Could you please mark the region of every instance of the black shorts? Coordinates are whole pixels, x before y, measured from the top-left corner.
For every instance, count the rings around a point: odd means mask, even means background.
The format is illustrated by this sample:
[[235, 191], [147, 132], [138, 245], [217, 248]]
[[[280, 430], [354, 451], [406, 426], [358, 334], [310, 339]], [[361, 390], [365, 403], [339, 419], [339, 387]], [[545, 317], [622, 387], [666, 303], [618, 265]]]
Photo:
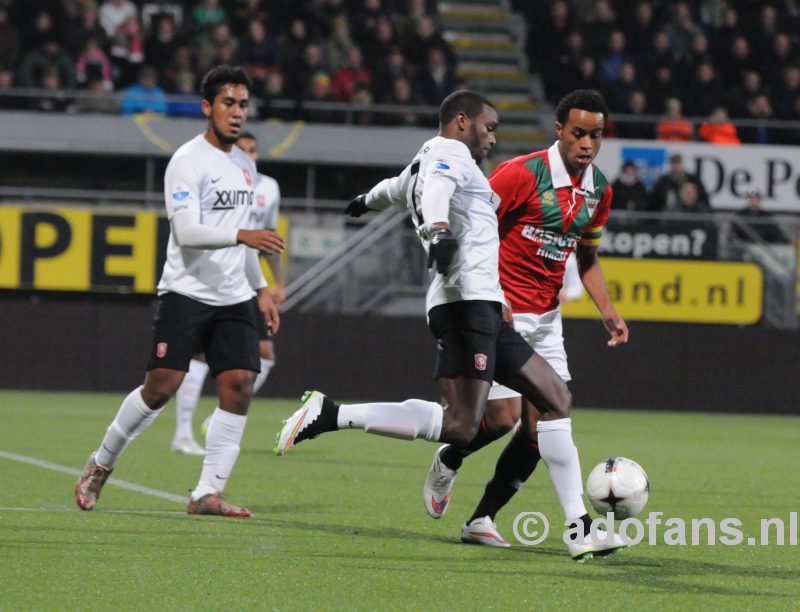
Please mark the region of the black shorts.
[[525, 341], [502, 317], [502, 307], [498, 302], [484, 301], [461, 301], [436, 306], [428, 312], [429, 326], [437, 340], [437, 354], [434, 378], [455, 378], [460, 376], [491, 382], [494, 378], [502, 379], [517, 373], [533, 354], [533, 350]]
[[153, 332], [148, 369], [165, 368], [187, 371], [192, 357], [199, 349], [204, 353], [211, 372], [215, 376], [222, 371], [240, 369], [260, 372], [258, 318], [262, 318], [252, 300], [228, 306], [211, 306], [177, 293], [166, 293], [158, 297], [157, 309], [153, 325]]

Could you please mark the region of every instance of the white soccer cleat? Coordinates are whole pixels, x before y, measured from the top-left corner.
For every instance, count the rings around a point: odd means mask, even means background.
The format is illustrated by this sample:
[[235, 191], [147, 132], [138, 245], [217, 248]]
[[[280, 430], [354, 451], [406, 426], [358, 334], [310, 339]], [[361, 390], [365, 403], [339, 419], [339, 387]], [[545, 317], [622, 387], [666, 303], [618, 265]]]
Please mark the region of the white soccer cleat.
[[589, 559], [595, 556], [600, 557], [606, 556], [615, 553], [628, 546], [617, 533], [609, 535], [605, 530], [597, 529], [597, 538], [593, 538], [590, 533], [568, 543], [568, 550], [572, 558], [577, 561], [581, 561], [585, 559]]
[[462, 543], [479, 544], [494, 547], [508, 548], [512, 545], [500, 535], [495, 524], [490, 517], [487, 516], [475, 519], [471, 523], [463, 525], [461, 531], [461, 539]]
[[451, 497], [451, 491], [457, 474], [457, 470], [452, 470], [442, 463], [440, 458], [441, 454], [448, 445], [443, 445], [435, 451], [432, 463], [423, 487], [423, 496], [426, 509], [429, 515], [435, 519], [441, 518], [447, 510]]
[[171, 450], [177, 453], [197, 456], [201, 456], [205, 454], [205, 450], [203, 446], [199, 445], [192, 437], [184, 437], [182, 438], [177, 438], [172, 440], [171, 446]]
[[274, 453], [279, 456], [285, 455], [296, 444], [304, 440], [314, 438], [323, 433], [338, 430], [337, 422], [338, 406], [323, 394], [317, 391], [306, 391], [302, 397], [301, 407], [287, 419], [283, 423], [282, 429], [277, 433]]

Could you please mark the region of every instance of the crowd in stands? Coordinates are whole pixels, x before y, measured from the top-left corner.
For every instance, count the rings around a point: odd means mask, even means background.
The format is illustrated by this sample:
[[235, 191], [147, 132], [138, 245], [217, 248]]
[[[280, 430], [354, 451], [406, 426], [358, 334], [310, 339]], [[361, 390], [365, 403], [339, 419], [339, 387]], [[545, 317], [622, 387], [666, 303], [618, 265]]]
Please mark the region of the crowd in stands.
[[[0, 0], [0, 92], [15, 86], [47, 89], [53, 93], [32, 103], [41, 110], [110, 110], [108, 100], [65, 95], [65, 89], [123, 93], [123, 113], [153, 110], [178, 115], [197, 115], [198, 80], [212, 65], [228, 62], [244, 64], [255, 81], [254, 95], [264, 102], [260, 116], [336, 122], [345, 115], [316, 105], [288, 105], [275, 100], [435, 106], [452, 90], [467, 86], [456, 77], [456, 57], [440, 30], [436, 0]], [[608, 126], [607, 135], [629, 138], [709, 141], [717, 144], [798, 142], [800, 130], [777, 130], [762, 123], [767, 119], [800, 120], [800, 2], [789, 0], [541, 0], [512, 0], [512, 9], [526, 17], [529, 68], [541, 76], [548, 101], [554, 104], [567, 90], [593, 87], [604, 93], [615, 118]], [[412, 112], [372, 113], [368, 110], [354, 114], [355, 122], [397, 125], [419, 124], [420, 117]], [[19, 105], [14, 99], [0, 96], [0, 106]], [[186, 101], [173, 102], [166, 95], [187, 94]]]
[[[272, 107], [273, 100], [336, 102], [437, 106], [457, 85], [454, 54], [438, 27], [435, 1], [425, 0], [0, 0], [0, 90], [14, 86], [46, 89], [54, 93], [33, 101], [33, 108], [62, 111], [71, 103], [76, 110], [94, 110], [92, 104], [109, 104], [78, 95], [72, 103], [64, 90], [121, 92], [121, 111], [126, 114], [148, 110], [176, 115], [199, 114], [197, 99], [201, 76], [215, 64], [230, 63], [245, 65], [255, 84], [253, 95], [263, 101], [261, 116], [336, 122], [342, 115], [312, 107], [299, 115], [296, 107]], [[362, 112], [355, 120], [401, 125], [417, 123], [414, 113], [372, 115]], [[5, 107], [19, 103], [12, 98], [0, 99]], [[171, 102], [174, 95], [187, 94], [186, 101]]]
[[[772, 132], [758, 123], [766, 119], [800, 120], [800, 3], [789, 0], [705, 0], [679, 1], [649, 0], [556, 0], [547, 3], [516, 0], [514, 9], [526, 15], [529, 28], [527, 46], [531, 69], [541, 73], [548, 101], [555, 103], [563, 93], [578, 87], [596, 88], [603, 92], [613, 112], [634, 116], [611, 127], [619, 137], [672, 140], [705, 140], [719, 144], [754, 143], [797, 143], [800, 133], [786, 130]], [[653, 121], [636, 121], [635, 115], [664, 115], [663, 121], [654, 128]], [[738, 131], [729, 118], [749, 120]], [[702, 127], [684, 117], [707, 118]]]

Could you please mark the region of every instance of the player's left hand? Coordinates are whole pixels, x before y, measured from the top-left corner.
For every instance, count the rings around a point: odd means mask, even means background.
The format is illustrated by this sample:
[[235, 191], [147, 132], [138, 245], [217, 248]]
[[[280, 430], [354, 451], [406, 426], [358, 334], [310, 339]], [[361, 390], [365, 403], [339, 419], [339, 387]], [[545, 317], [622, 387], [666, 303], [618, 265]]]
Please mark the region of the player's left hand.
[[271, 295], [276, 307], [280, 308], [281, 304], [285, 301], [285, 289], [283, 283], [276, 282], [272, 288]]
[[366, 194], [362, 194], [355, 197], [347, 206], [345, 210], [346, 214], [354, 218], [358, 218], [367, 212], [371, 210], [366, 204]]
[[271, 335], [277, 334], [280, 324], [280, 319], [277, 307], [269, 291], [266, 288], [258, 292], [258, 301], [259, 309], [264, 317], [265, 323]]
[[607, 343], [608, 346], [612, 348], [627, 343], [629, 334], [628, 328], [625, 322], [619, 314], [614, 312], [609, 315], [603, 317], [603, 321], [606, 328], [612, 337]]

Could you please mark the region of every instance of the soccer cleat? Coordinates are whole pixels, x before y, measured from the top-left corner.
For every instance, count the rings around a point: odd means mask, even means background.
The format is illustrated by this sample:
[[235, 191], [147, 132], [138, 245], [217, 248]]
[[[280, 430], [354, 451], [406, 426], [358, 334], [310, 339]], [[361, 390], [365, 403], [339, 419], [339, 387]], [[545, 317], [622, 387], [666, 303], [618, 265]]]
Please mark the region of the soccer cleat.
[[191, 437], [184, 437], [182, 438], [173, 439], [171, 445], [171, 450], [177, 453], [190, 455], [201, 456], [205, 454], [205, 449], [201, 446]]
[[75, 496], [76, 502], [79, 508], [85, 511], [92, 511], [99, 498], [101, 491], [109, 476], [113, 470], [108, 470], [100, 466], [95, 463], [94, 454], [92, 454], [87, 461], [82, 475], [75, 486]]
[[489, 516], [479, 518], [475, 519], [470, 523], [463, 525], [461, 531], [461, 540], [463, 543], [476, 544], [480, 544], [493, 547], [499, 547], [506, 548], [512, 545], [500, 535], [495, 524]]
[[568, 550], [573, 560], [580, 561], [594, 557], [603, 557], [617, 552], [622, 549], [627, 547], [618, 534], [614, 533], [613, 537], [609, 537], [606, 531], [598, 529], [596, 539], [589, 534], [575, 540], [570, 541], [568, 545]]
[[442, 463], [440, 457], [447, 445], [443, 445], [435, 451], [432, 463], [423, 487], [423, 496], [426, 509], [429, 515], [435, 519], [441, 518], [447, 510], [451, 497], [451, 491], [457, 474], [457, 470], [452, 470]]
[[240, 517], [244, 518], [252, 516], [250, 512], [247, 508], [240, 508], [232, 505], [219, 493], [211, 493], [201, 497], [197, 500], [191, 499], [186, 510], [187, 514], [198, 515], [211, 515], [231, 517]]
[[306, 391], [302, 397], [302, 405], [293, 415], [284, 421], [282, 428], [276, 436], [276, 443], [274, 449], [275, 454], [281, 456], [288, 453], [292, 446], [304, 440], [314, 438], [323, 433], [338, 430], [337, 420], [338, 406], [323, 394], [317, 391]]

